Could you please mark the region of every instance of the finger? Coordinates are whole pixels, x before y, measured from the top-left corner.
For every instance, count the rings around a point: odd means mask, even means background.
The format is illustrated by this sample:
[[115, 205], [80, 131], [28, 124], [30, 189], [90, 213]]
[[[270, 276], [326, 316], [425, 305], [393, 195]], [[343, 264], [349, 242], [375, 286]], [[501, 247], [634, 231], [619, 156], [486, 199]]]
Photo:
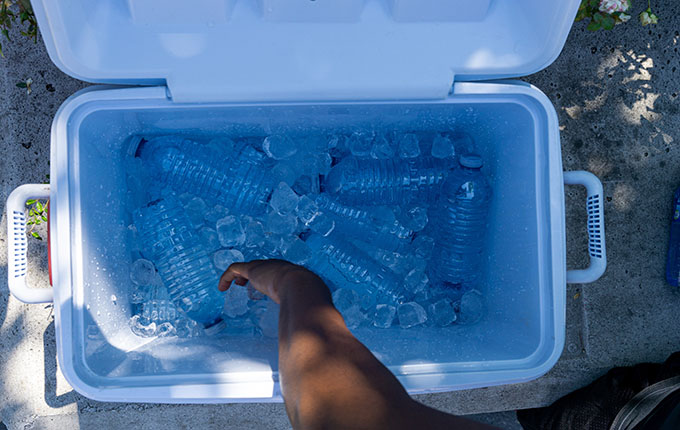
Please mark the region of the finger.
[[241, 277], [237, 277], [234, 281], [234, 283], [240, 286], [244, 286], [248, 283], [248, 279]]
[[227, 291], [230, 287], [233, 280], [237, 278], [238, 274], [237, 276], [234, 272], [227, 270], [221, 276], [219, 281], [218, 286], [219, 291]]
[[[230, 287], [232, 282], [236, 280], [237, 285], [246, 285], [245, 284], [248, 280], [248, 273], [249, 263], [232, 263], [222, 275], [218, 284], [218, 289], [221, 291], [227, 291]], [[239, 280], [244, 280], [245, 282], [241, 284]]]

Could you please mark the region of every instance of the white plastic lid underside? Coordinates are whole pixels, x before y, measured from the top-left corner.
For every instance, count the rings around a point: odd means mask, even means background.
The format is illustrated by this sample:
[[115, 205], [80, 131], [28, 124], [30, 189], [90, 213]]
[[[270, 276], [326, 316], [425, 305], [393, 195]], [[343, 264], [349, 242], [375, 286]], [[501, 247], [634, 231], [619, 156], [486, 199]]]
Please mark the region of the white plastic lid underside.
[[422, 0], [422, 8], [414, 6], [414, 0], [216, 0], [199, 0], [189, 3], [177, 0], [74, 0], [57, 2], [42, 0], [33, 3], [51, 59], [64, 71], [75, 77], [92, 82], [142, 84], [167, 82], [174, 99], [178, 101], [262, 101], [396, 99], [441, 98], [448, 94], [453, 80], [482, 80], [529, 74], [544, 68], [556, 58], [563, 46], [580, 1], [507, 0], [482, 0], [480, 6], [468, 0]]

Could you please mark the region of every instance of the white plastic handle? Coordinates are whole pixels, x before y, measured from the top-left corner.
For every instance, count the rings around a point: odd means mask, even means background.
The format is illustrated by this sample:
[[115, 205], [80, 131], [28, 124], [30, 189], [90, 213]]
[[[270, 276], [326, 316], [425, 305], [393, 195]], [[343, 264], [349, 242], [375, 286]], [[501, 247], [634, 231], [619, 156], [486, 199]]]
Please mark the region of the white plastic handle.
[[50, 197], [50, 186], [43, 184], [28, 184], [17, 187], [8, 198], [6, 207], [8, 224], [8, 285], [11, 293], [19, 300], [26, 303], [48, 303], [53, 301], [53, 292], [52, 288], [43, 289], [29, 288], [26, 283], [27, 271], [27, 246], [25, 204], [28, 199], [45, 199]]
[[588, 246], [590, 258], [590, 264], [587, 269], [567, 271], [567, 283], [590, 283], [599, 279], [605, 271], [607, 263], [606, 258], [605, 230], [603, 192], [603, 188], [602, 184], [598, 178], [590, 172], [582, 171], [564, 172], [564, 181], [566, 185], [581, 185], [585, 187], [587, 191], [587, 212], [588, 216], [587, 227], [589, 239]]

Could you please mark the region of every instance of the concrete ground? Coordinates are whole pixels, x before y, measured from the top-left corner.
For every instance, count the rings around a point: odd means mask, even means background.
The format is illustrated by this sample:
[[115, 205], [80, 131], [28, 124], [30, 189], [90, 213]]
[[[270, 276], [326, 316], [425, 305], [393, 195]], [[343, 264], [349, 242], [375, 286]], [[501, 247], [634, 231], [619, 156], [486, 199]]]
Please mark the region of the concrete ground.
[[[560, 58], [546, 70], [525, 78], [548, 94], [559, 114], [565, 170], [590, 170], [604, 181], [609, 268], [601, 280], [589, 285], [569, 285], [567, 289], [567, 340], [561, 360], [546, 376], [529, 383], [417, 397], [425, 403], [452, 413], [477, 414], [474, 418], [508, 428], [519, 428], [512, 412], [500, 412], [546, 405], [597, 378], [611, 367], [646, 361], [661, 361], [680, 348], [680, 330], [677, 325], [680, 308], [680, 292], [663, 281], [672, 193], [680, 183], [680, 70], [680, 17], [680, 3], [674, 0], [659, 0], [652, 2], [661, 20], [658, 26], [644, 28], [634, 21], [608, 32], [588, 33], [583, 22], [575, 25]], [[0, 338], [0, 429], [125, 428], [222, 428], [285, 429], [290, 427], [281, 404], [179, 406], [99, 403], [82, 397], [69, 387], [58, 369], [51, 306], [22, 304], [10, 296], [6, 285], [6, 219], [3, 205], [9, 193], [19, 184], [43, 182], [49, 170], [49, 132], [52, 119], [62, 100], [86, 85], [63, 74], [51, 63], [42, 44], [25, 41], [13, 32], [13, 43], [2, 41], [6, 58], [0, 60], [0, 207], [3, 213], [0, 228]], [[586, 264], [584, 192], [577, 188], [566, 188], [568, 267]], [[31, 278], [35, 284], [47, 285], [45, 249], [31, 241]], [[32, 95], [15, 85], [31, 77]], [[644, 2], [636, 2], [634, 18]]]

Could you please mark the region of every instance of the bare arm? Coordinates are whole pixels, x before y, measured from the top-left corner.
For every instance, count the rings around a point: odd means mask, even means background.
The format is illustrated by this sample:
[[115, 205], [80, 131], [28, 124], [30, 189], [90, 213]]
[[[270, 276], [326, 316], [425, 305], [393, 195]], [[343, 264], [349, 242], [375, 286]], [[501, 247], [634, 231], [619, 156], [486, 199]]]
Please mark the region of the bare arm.
[[233, 264], [222, 276], [219, 289], [226, 290], [233, 281], [244, 286], [248, 279], [254, 287], [281, 305], [279, 324], [279, 369], [282, 390], [288, 415], [295, 429], [409, 429], [413, 428], [444, 429], [489, 429], [490, 427], [432, 409], [412, 400], [394, 375], [362, 344], [348, 330], [341, 315], [333, 306], [329, 290], [320, 278], [304, 268], [279, 260], [269, 260]]

